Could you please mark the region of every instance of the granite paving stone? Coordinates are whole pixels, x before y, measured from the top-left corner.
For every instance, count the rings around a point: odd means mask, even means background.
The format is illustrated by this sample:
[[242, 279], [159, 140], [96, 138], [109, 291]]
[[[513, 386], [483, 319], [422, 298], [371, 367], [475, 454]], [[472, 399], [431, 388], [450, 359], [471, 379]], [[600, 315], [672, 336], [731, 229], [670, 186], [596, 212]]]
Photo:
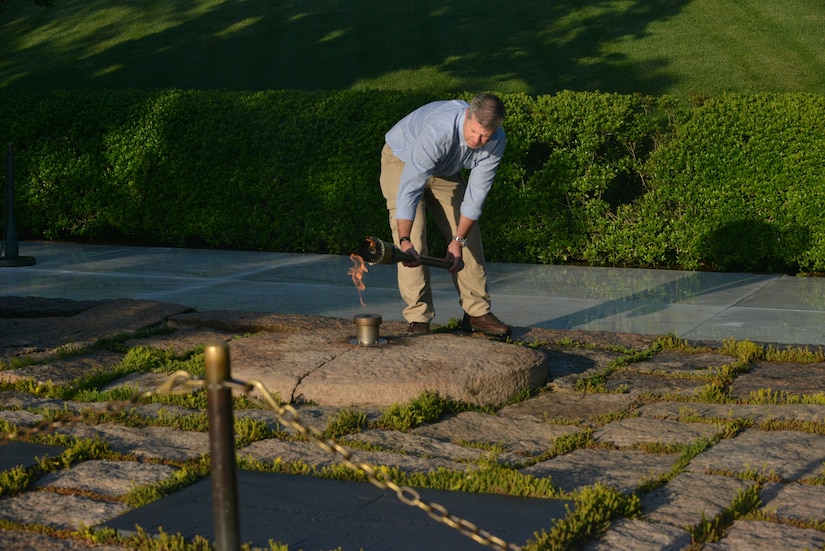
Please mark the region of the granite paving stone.
[[720, 421], [737, 419], [752, 420], [757, 424], [772, 421], [793, 421], [815, 423], [825, 423], [825, 407], [814, 404], [761, 405], [733, 404], [717, 404], [690, 402], [659, 402], [642, 406], [636, 410], [639, 415], [675, 420], [689, 419], [693, 418]]
[[803, 528], [799, 528], [794, 526], [768, 522], [756, 521], [736, 520], [721, 541], [703, 544], [700, 551], [739, 551], [743, 550], [756, 551], [766, 551], [787, 550], [797, 551], [821, 549], [825, 544], [825, 533], [819, 530]]
[[[242, 457], [249, 457], [260, 461], [267, 462], [278, 460], [295, 462], [300, 461], [317, 469], [321, 469], [344, 463], [342, 458], [323, 449], [316, 443], [306, 442], [294, 442], [270, 439], [255, 442], [238, 450], [238, 455]], [[382, 466], [397, 467], [403, 471], [410, 472], [432, 472], [440, 468], [457, 471], [465, 471], [474, 469], [473, 465], [446, 458], [423, 458], [410, 455], [380, 451], [369, 451], [354, 449], [350, 452], [356, 457], [356, 461], [363, 462], [373, 466]]]
[[523, 473], [542, 478], [549, 477], [555, 485], [567, 491], [574, 491], [583, 487], [601, 483], [625, 493], [633, 492], [640, 484], [669, 472], [679, 458], [679, 454], [657, 454], [628, 450], [578, 449], [569, 453], [520, 469]]
[[621, 520], [612, 524], [607, 531], [599, 540], [587, 543], [584, 547], [584, 551], [613, 551], [617, 550], [632, 551], [682, 551], [687, 550], [691, 542], [691, 535], [685, 528], [632, 519], [630, 520]]
[[607, 367], [623, 353], [599, 348], [575, 348], [555, 346], [549, 346], [544, 351], [547, 361], [548, 380], [552, 382], [567, 377], [573, 376], [573, 381], [577, 375], [592, 372]]
[[43, 398], [26, 392], [12, 391], [2, 391], [0, 394], [0, 402], [5, 408], [26, 409], [35, 408], [40, 409], [69, 410], [76, 413], [77, 408], [69, 408], [69, 403], [63, 400], [48, 398]]
[[[381, 410], [371, 406], [342, 408], [330, 406], [318, 406], [306, 404], [294, 404], [292, 406], [296, 413], [299, 421], [307, 427], [313, 427], [323, 432], [329, 423], [335, 420], [338, 415], [343, 412], [362, 414], [368, 423], [375, 423], [381, 416]], [[237, 409], [233, 412], [236, 418], [247, 418], [262, 422], [270, 429], [294, 436], [298, 434], [297, 430], [290, 425], [285, 425], [281, 422], [278, 412], [267, 409]]]
[[183, 326], [172, 332], [158, 334], [138, 339], [129, 339], [124, 342], [124, 346], [129, 347], [138, 346], [146, 346], [164, 350], [169, 350], [176, 354], [184, 354], [201, 347], [206, 343], [230, 342], [237, 335], [232, 332], [225, 332], [209, 328], [203, 328]]
[[479, 449], [469, 448], [434, 438], [425, 436], [397, 431], [386, 431], [372, 429], [343, 437], [346, 442], [359, 442], [397, 453], [407, 454], [418, 457], [437, 459], [446, 459], [454, 461], [475, 461], [485, 456], [485, 452]]
[[114, 367], [123, 359], [123, 355], [107, 351], [99, 351], [79, 356], [58, 359], [45, 364], [29, 366], [12, 370], [0, 371], [0, 380], [12, 383], [24, 380], [29, 380], [39, 385], [43, 385], [49, 383], [58, 385], [71, 383], [71, 382]]
[[169, 478], [177, 469], [169, 465], [123, 461], [89, 460], [67, 469], [48, 474], [38, 480], [35, 486], [41, 488], [53, 488], [81, 490], [104, 496], [116, 497], [126, 494], [140, 486], [156, 483]]
[[688, 470], [695, 472], [712, 471], [712, 472], [753, 473], [761, 475], [775, 475], [789, 481], [825, 475], [825, 435], [802, 433], [787, 431], [771, 431], [747, 430], [732, 438], [723, 440], [714, 446], [696, 456], [688, 466]]
[[60, 551], [124, 551], [129, 548], [118, 546], [94, 544], [88, 544], [79, 541], [59, 538], [32, 532], [25, 532], [14, 530], [0, 530], [0, 549], [7, 551], [30, 551], [37, 550]]
[[825, 517], [825, 484], [773, 483], [765, 485], [760, 494], [762, 505], [761, 510], [785, 520], [819, 522]]
[[534, 421], [549, 422], [557, 421], [590, 424], [597, 422], [600, 417], [615, 413], [626, 411], [635, 399], [630, 394], [608, 393], [589, 394], [561, 389], [548, 389], [526, 400], [506, 406], [498, 411], [498, 415], [515, 419], [528, 418]]
[[455, 415], [447, 417], [434, 424], [424, 425], [412, 431], [416, 434], [441, 439], [455, 443], [472, 442], [499, 445], [508, 451], [526, 455], [537, 455], [547, 450], [554, 439], [581, 431], [577, 428], [569, 425], [558, 425], [546, 422], [538, 422], [531, 419], [516, 420], [508, 417], [502, 417], [476, 412], [462, 412]]
[[779, 364], [763, 361], [759, 361], [754, 363], [747, 372], [736, 378], [732, 385], [731, 392], [732, 397], [738, 399], [745, 399], [752, 393], [771, 391], [775, 393], [780, 392], [798, 396], [822, 395], [825, 390], [825, 363], [798, 363], [788, 362]]
[[684, 353], [674, 350], [663, 350], [652, 358], [633, 363], [632, 370], [641, 373], [654, 373], [684, 376], [708, 377], [719, 373], [723, 367], [734, 363], [736, 359], [728, 355], [712, 353]]
[[694, 397], [708, 382], [700, 379], [682, 378], [650, 373], [640, 373], [630, 369], [621, 369], [608, 376], [604, 384], [607, 391], [627, 393], [635, 397], [643, 395], [674, 395], [688, 397]]
[[654, 490], [642, 498], [642, 508], [645, 519], [656, 523], [667, 524], [679, 527], [697, 526], [705, 519], [715, 518], [732, 505], [736, 495], [754, 485], [754, 483], [730, 477], [709, 475], [688, 472], [677, 475], [665, 485]]
[[[76, 310], [68, 311], [68, 315], [36, 317], [36, 312], [26, 312], [26, 316], [35, 315], [35, 317], [5, 317], [11, 314], [0, 317], [0, 360], [6, 361], [19, 355], [19, 349], [24, 349], [27, 356], [38, 358], [69, 345], [73, 347], [84, 347], [104, 338], [109, 338], [161, 324], [175, 314], [186, 312], [192, 309], [184, 306], [161, 302], [131, 299], [116, 299], [79, 304]], [[4, 297], [4, 304], [9, 301], [9, 297]], [[35, 299], [30, 302], [47, 302]]]
[[0, 419], [6, 422], [14, 425], [27, 426], [36, 424], [43, 420], [44, 418], [42, 414], [38, 414], [23, 410], [5, 410], [0, 412]]
[[128, 511], [129, 507], [123, 503], [91, 499], [83, 496], [75, 495], [67, 495], [44, 491], [30, 491], [17, 495], [0, 499], [0, 519], [27, 524], [39, 524], [58, 529], [79, 529], [82, 525], [93, 526], [116, 517]]
[[629, 447], [644, 443], [679, 444], [688, 444], [701, 438], [710, 438], [716, 434], [719, 429], [710, 424], [700, 423], [680, 423], [675, 421], [638, 417], [631, 417], [612, 422], [600, 428], [593, 431], [593, 439], [598, 443], [609, 443], [619, 447]]
[[139, 428], [108, 423], [92, 426], [82, 423], [77, 423], [67, 427], [58, 429], [57, 431], [79, 439], [95, 439], [100, 438], [106, 440], [114, 451], [126, 454], [131, 454], [141, 458], [164, 458], [176, 460], [192, 459], [209, 452], [209, 433], [201, 432], [182, 431], [169, 427], [161, 427], [151, 426]]

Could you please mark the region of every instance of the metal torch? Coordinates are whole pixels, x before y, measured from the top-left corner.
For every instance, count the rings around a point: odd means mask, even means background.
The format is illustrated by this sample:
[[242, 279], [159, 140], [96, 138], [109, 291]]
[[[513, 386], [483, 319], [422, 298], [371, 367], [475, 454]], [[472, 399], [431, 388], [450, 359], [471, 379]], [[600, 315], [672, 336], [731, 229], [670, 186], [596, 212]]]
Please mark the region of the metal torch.
[[[368, 265], [385, 264], [391, 264], [401, 262], [414, 262], [416, 258], [412, 255], [403, 251], [395, 245], [375, 237], [368, 236], [359, 244], [359, 255]], [[427, 256], [419, 256], [422, 264], [428, 266], [448, 269], [452, 266], [452, 262], [446, 259]]]

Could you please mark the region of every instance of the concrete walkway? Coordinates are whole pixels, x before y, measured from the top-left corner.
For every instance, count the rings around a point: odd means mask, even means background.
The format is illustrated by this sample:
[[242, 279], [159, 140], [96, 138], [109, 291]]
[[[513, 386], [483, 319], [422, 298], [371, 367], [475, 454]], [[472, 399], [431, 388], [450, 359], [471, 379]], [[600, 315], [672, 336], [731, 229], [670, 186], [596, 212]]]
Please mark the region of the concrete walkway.
[[[804, 278], [772, 274], [719, 273], [492, 263], [487, 267], [494, 314], [513, 326], [662, 335], [670, 333], [689, 340], [745, 340], [786, 344], [825, 345], [825, 278]], [[18, 254], [35, 257], [35, 266], [0, 268], [0, 296], [30, 296], [84, 300], [136, 298], [187, 305], [198, 310], [233, 310], [283, 313], [348, 318], [366, 312], [380, 315], [386, 320], [401, 320], [403, 305], [398, 296], [394, 265], [371, 266], [365, 277], [364, 306], [360, 305], [358, 293], [346, 272], [354, 265], [347, 256], [66, 244], [45, 242], [22, 242]], [[447, 272], [432, 268], [437, 314], [435, 322], [441, 324], [463, 315]]]

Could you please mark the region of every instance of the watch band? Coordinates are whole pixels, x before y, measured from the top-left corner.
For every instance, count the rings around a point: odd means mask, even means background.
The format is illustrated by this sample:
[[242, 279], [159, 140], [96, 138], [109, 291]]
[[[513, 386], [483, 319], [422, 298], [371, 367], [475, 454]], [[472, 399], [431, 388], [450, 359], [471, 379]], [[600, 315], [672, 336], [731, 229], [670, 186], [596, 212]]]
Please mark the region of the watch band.
[[459, 243], [461, 247], [464, 247], [466, 243], [467, 239], [458, 236], [454, 236], [453, 239]]

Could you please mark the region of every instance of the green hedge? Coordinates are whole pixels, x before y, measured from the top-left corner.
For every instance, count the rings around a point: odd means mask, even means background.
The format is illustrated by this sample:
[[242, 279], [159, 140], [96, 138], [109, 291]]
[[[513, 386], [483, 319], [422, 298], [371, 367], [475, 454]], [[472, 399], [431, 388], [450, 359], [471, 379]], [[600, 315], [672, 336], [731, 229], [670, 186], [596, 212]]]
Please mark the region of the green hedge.
[[[422, 103], [438, 98], [416, 93], [365, 91], [326, 92], [120, 91], [22, 93], [0, 90], [0, 141], [15, 146], [16, 226], [20, 239], [130, 240], [147, 244], [349, 254], [365, 235], [389, 236], [385, 206], [378, 184], [379, 154], [385, 131], [399, 118]], [[561, 262], [715, 270], [810, 272], [825, 270], [825, 225], [821, 220], [825, 191], [825, 97], [806, 95], [724, 95], [687, 107], [668, 97], [566, 92], [551, 96], [503, 95], [507, 108], [508, 149], [481, 219], [488, 259], [500, 262], [557, 263]], [[433, 255], [444, 251], [432, 225]]]

